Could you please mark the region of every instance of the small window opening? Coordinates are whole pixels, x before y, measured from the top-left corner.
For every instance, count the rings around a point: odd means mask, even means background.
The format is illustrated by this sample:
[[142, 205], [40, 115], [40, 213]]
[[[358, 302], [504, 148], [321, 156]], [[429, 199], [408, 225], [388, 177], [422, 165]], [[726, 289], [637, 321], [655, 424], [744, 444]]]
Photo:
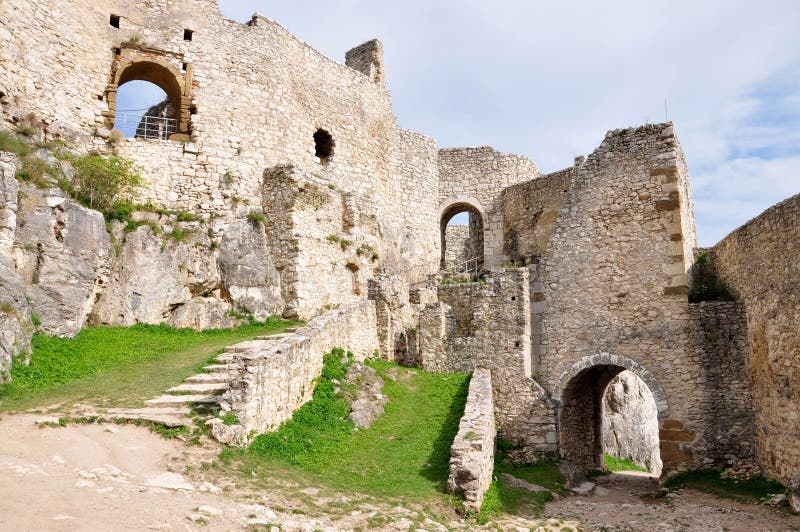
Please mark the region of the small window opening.
[[197, 110], [198, 110], [196, 105], [192, 104], [191, 106], [190, 104], [189, 110], [190, 114], [195, 115], [193, 114], [197, 114]]
[[98, 102], [99, 101], [103, 101], [103, 95], [97, 95]]
[[184, 73], [187, 69], [188, 64], [184, 62], [183, 64], [182, 62], [182, 71], [184, 71]]
[[115, 28], [120, 28], [120, 16], [112, 14], [111, 16], [110, 14], [110, 25]]
[[193, 33], [193, 31], [188, 29], [184, 29], [184, 33], [183, 38], [185, 41], [192, 41]]
[[114, 50], [114, 54], [118, 56], [121, 55], [121, 48], [115, 48]]
[[315, 143], [315, 156], [319, 158], [321, 164], [327, 164], [333, 155], [334, 143], [333, 138], [329, 132], [323, 129], [319, 129], [313, 136]]

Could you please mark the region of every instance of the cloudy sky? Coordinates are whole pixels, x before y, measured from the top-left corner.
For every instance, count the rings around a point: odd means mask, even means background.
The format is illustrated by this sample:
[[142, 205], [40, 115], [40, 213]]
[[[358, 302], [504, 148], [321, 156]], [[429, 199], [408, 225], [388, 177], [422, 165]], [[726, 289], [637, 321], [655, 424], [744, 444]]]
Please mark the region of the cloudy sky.
[[502, 151], [524, 154], [536, 161], [543, 173], [571, 166], [574, 156], [589, 153], [602, 141], [606, 130], [665, 120], [665, 102], [688, 159], [694, 189], [698, 234], [701, 245], [710, 245], [769, 206], [800, 191], [800, 0], [624, 0], [562, 0], [407, 0], [400, 2], [369, 0], [219, 0], [224, 15], [245, 22], [255, 11], [275, 20], [328, 56], [343, 63], [344, 51], [375, 36], [384, 42], [388, 84], [400, 126], [434, 136], [442, 146], [490, 145]]

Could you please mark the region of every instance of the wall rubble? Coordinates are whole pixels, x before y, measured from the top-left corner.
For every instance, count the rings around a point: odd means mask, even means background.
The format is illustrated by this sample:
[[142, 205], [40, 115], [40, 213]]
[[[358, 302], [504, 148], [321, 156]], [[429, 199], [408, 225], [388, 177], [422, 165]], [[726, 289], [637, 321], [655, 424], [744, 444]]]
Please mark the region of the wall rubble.
[[484, 496], [492, 481], [496, 432], [494, 416], [491, 370], [484, 368], [475, 370], [471, 378], [465, 410], [459, 424], [459, 428], [451, 447], [450, 472], [447, 484], [448, 492], [461, 495], [464, 500], [464, 509], [468, 511], [479, 512]]

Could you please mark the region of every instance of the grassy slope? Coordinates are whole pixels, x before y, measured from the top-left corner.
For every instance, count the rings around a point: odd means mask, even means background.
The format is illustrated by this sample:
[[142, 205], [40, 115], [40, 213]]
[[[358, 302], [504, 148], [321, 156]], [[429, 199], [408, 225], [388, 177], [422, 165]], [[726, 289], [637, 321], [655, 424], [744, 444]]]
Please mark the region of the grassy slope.
[[502, 473], [507, 473], [515, 477], [546, 488], [555, 492], [564, 493], [564, 479], [555, 463], [547, 461], [529, 465], [516, 465], [510, 462], [502, 451], [498, 450], [495, 457], [495, 466], [494, 475], [497, 480], [493, 481], [484, 498], [480, 513], [477, 517], [478, 522], [482, 524], [503, 514], [536, 516], [540, 513], [546, 502], [552, 500], [553, 496], [549, 491], [532, 493], [521, 489], [514, 489], [507, 486], [502, 478]]
[[258, 335], [279, 332], [296, 323], [279, 320], [272, 320], [265, 324], [252, 324], [229, 330], [196, 331], [188, 329], [176, 329], [161, 325], [137, 325], [132, 327], [86, 328], [71, 340], [38, 335], [34, 337], [31, 366], [16, 365], [12, 371], [13, 383], [0, 386], [0, 411], [20, 410], [60, 403], [92, 402], [110, 406], [141, 406], [142, 402], [157, 395], [196, 372], [227, 345], [253, 338]]
[[[344, 420], [348, 410], [346, 401], [334, 393], [330, 378], [340, 380], [341, 369], [337, 370], [330, 357], [326, 357], [326, 371], [315, 389], [314, 400], [303, 407], [275, 433], [261, 436], [246, 451], [230, 449], [223, 453], [223, 462], [235, 460], [245, 476], [274, 477], [317, 484], [336, 489], [400, 501], [423, 502], [450, 500], [443, 492], [449, 469], [449, 450], [465, 405], [469, 376], [462, 374], [433, 374], [381, 361], [369, 362], [383, 376], [385, 383], [384, 392], [389, 398], [385, 413], [369, 429], [356, 431], [351, 423]], [[397, 371], [397, 381], [387, 377], [387, 373]]]

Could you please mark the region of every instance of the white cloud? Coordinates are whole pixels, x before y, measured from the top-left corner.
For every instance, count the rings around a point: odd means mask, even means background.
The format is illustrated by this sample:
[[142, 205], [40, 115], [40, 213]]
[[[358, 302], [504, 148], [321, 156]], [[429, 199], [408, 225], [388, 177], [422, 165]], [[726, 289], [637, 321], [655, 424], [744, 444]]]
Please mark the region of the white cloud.
[[[591, 152], [602, 140], [606, 130], [664, 120], [664, 98], [669, 100], [669, 118], [675, 122], [695, 182], [698, 231], [702, 243], [707, 246], [739, 224], [739, 216], [725, 216], [724, 211], [761, 211], [775, 201], [800, 190], [800, 184], [786, 173], [800, 151], [800, 31], [800, 3], [795, 0], [676, 0], [656, 2], [575, 0], [570, 2], [515, 0], [408, 0], [404, 2], [377, 2], [373, 0], [297, 0], [282, 3], [250, 0], [220, 0], [223, 13], [243, 21], [256, 11], [274, 19], [330, 57], [341, 61], [347, 49], [375, 36], [385, 43], [388, 84], [400, 125], [436, 137], [442, 146], [487, 145], [532, 157], [544, 172], [570, 166], [575, 155]], [[776, 193], [752, 195], [753, 189], [768, 181]], [[730, 185], [708, 189], [703, 184], [727, 179]]]

